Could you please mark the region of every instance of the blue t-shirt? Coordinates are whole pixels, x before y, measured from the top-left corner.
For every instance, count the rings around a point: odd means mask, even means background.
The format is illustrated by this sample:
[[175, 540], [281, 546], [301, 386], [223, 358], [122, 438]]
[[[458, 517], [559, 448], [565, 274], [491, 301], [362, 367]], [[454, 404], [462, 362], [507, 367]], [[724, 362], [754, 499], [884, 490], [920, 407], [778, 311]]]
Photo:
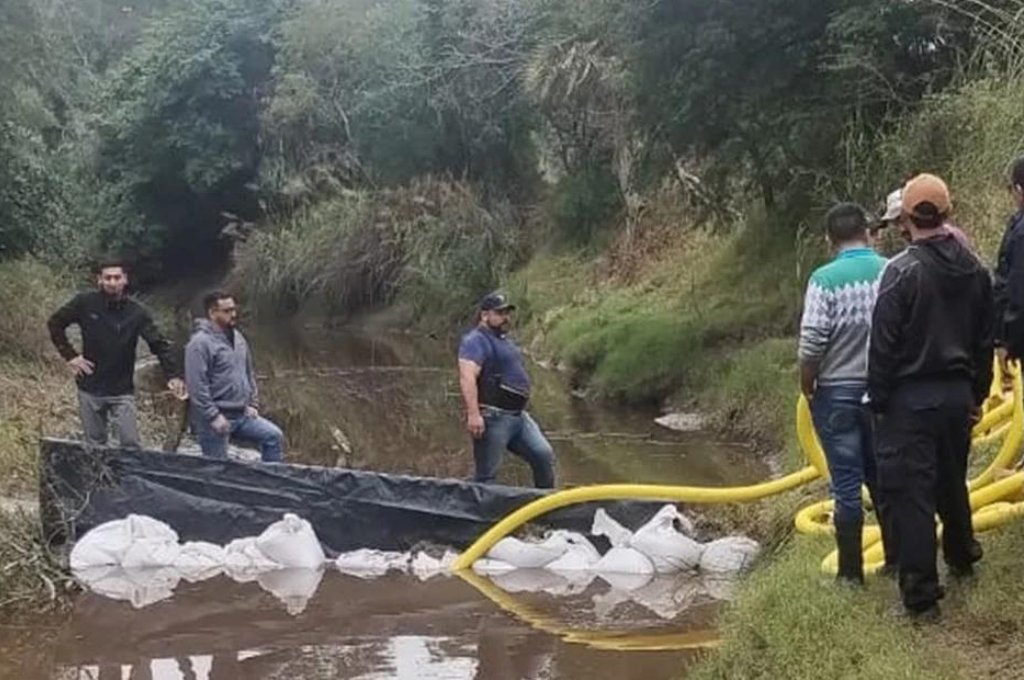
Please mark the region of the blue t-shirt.
[[472, 361], [481, 367], [480, 384], [484, 384], [495, 376], [500, 376], [500, 382], [519, 391], [528, 394], [530, 389], [530, 383], [519, 348], [506, 336], [493, 333], [478, 327], [470, 331], [461, 339], [458, 358]]

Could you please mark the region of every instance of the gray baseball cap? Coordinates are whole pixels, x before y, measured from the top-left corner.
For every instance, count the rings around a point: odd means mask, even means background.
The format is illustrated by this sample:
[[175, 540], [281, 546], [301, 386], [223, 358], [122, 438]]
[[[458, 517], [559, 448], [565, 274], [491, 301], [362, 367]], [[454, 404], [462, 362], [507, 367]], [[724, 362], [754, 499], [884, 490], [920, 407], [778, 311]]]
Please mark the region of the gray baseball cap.
[[886, 204], [886, 208], [884, 214], [880, 217], [880, 221], [884, 224], [898, 219], [902, 211], [902, 188], [898, 188], [887, 195]]

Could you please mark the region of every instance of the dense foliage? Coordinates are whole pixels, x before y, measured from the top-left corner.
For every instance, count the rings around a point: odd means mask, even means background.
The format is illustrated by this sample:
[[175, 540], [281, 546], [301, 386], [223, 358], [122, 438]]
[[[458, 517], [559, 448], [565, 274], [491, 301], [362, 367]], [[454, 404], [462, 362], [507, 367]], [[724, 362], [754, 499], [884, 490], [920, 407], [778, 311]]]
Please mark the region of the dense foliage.
[[375, 194], [432, 176], [471, 184], [484, 209], [493, 206], [509, 231], [540, 221], [548, 242], [588, 247], [612, 232], [632, 237], [646, 208], [645, 194], [671, 180], [689, 197], [696, 216], [717, 221], [753, 206], [802, 210], [824, 192], [842, 193], [850, 139], [880, 139], [927, 98], [955, 83], [958, 75], [1017, 59], [1018, 0], [988, 2], [860, 0], [689, 0], [658, 2], [603, 0], [196, 0], [177, 4], [159, 0], [9, 0], [0, 6], [0, 258], [29, 253], [67, 265], [113, 251], [136, 259], [149, 281], [225, 264], [233, 244], [254, 225], [293, 224], [317, 205], [354, 191]]

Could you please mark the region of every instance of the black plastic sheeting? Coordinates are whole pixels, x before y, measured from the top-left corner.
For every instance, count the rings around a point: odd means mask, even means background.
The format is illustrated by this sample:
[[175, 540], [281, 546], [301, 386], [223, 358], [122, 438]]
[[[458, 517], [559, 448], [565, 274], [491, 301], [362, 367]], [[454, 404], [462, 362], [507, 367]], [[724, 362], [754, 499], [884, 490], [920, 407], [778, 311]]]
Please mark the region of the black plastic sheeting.
[[[42, 441], [40, 506], [45, 532], [55, 544], [71, 542], [98, 525], [133, 514], [147, 515], [168, 523], [184, 541], [201, 540], [223, 545], [236, 538], [257, 535], [289, 511], [310, 521], [326, 551], [334, 554], [356, 549], [407, 550], [423, 541], [463, 549], [499, 520], [516, 509], [544, 495], [544, 491], [526, 488], [477, 484], [464, 481], [394, 475], [344, 469], [212, 459], [165, 453], [111, 449], [88, 449], [79, 442], [46, 439]], [[645, 502], [612, 502], [577, 505], [553, 512], [535, 521], [536, 525], [588, 533], [597, 507], [603, 507], [622, 524], [636, 528], [653, 516], [660, 504]]]

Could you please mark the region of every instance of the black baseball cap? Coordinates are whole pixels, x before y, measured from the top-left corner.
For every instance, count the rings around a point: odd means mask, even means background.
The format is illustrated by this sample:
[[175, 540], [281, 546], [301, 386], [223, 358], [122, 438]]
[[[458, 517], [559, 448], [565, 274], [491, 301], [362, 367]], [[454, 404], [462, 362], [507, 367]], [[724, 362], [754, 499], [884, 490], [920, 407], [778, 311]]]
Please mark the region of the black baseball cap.
[[517, 306], [509, 302], [505, 294], [498, 292], [492, 292], [483, 297], [479, 306], [481, 311], [514, 311]]

